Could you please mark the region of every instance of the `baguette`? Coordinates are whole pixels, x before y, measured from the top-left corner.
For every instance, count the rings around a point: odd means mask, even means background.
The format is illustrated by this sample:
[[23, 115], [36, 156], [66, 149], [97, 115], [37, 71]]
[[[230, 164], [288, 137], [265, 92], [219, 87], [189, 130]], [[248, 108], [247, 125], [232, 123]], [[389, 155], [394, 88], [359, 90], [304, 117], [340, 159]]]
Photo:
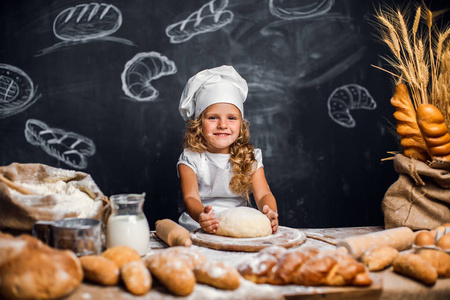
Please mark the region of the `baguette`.
[[99, 255], [90, 255], [86, 256], [82, 256], [80, 259], [84, 274], [84, 279], [106, 286], [110, 286], [118, 284], [119, 278], [119, 269], [115, 262]]
[[433, 105], [429, 104], [421, 104], [417, 110], [417, 118], [420, 130], [427, 146], [429, 155], [434, 159], [444, 161], [450, 161], [450, 136], [443, 116], [439, 109]]
[[205, 261], [204, 263], [197, 266], [194, 270], [194, 272], [197, 282], [209, 285], [219, 289], [228, 290], [233, 290], [237, 289], [240, 285], [240, 275], [234, 267], [230, 266], [219, 261]]
[[108, 249], [101, 254], [101, 256], [111, 260], [116, 263], [119, 269], [125, 264], [132, 261], [141, 261], [141, 258], [138, 252], [134, 249], [127, 246], [115, 246]]
[[193, 292], [196, 282], [195, 276], [190, 265], [175, 255], [164, 251], [162, 252], [151, 255], [145, 259], [145, 264], [155, 278], [171, 293], [177, 296], [188, 296]]
[[400, 142], [403, 148], [403, 155], [422, 161], [427, 161], [429, 157], [428, 154], [427, 147], [423, 138], [416, 119], [416, 112], [408, 92], [408, 88], [405, 84], [401, 83], [396, 86], [394, 94], [390, 102], [396, 109], [394, 117], [397, 121], [397, 127], [396, 125], [397, 132], [400, 138]]
[[363, 254], [361, 258], [362, 263], [366, 265], [370, 271], [379, 271], [384, 269], [390, 266], [395, 258], [397, 257], [399, 253], [397, 249], [389, 246], [382, 246], [369, 251]]
[[444, 278], [450, 277], [450, 255], [442, 251], [433, 249], [424, 249], [419, 252], [419, 256], [420, 256], [426, 260], [436, 269], [439, 278], [440, 277], [446, 277]]
[[426, 260], [420, 256], [416, 254], [402, 254], [397, 257], [393, 262], [393, 268], [395, 272], [403, 275], [417, 280], [427, 285], [433, 285], [437, 281], [438, 275], [436, 269]]
[[133, 261], [123, 265], [120, 270], [120, 276], [127, 290], [131, 293], [135, 295], [144, 295], [151, 290], [152, 283], [152, 279], [151, 275], [149, 271], [142, 261]]

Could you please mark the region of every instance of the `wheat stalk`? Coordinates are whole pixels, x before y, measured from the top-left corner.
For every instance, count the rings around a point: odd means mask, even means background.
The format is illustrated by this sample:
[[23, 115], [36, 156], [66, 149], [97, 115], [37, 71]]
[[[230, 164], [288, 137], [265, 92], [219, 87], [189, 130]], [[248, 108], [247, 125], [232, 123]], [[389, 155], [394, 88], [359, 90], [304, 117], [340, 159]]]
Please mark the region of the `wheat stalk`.
[[424, 5], [416, 7], [411, 29], [409, 31], [408, 16], [408, 7], [404, 10], [396, 9], [387, 7], [378, 9], [375, 16], [379, 23], [380, 38], [389, 48], [393, 54], [393, 58], [383, 58], [395, 71], [390, 73], [398, 80], [403, 80], [408, 84], [413, 104], [416, 108], [422, 104], [430, 103], [439, 108], [445, 117], [448, 126], [450, 122], [450, 27], [443, 31], [439, 30], [433, 22], [444, 11], [433, 12]]

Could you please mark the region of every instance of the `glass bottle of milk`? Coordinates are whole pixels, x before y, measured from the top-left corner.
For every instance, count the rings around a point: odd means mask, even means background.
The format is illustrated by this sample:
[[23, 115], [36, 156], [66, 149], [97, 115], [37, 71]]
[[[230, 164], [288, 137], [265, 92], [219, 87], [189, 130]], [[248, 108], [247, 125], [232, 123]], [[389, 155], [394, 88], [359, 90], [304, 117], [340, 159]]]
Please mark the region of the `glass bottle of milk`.
[[109, 248], [115, 246], [123, 245], [133, 248], [142, 256], [146, 254], [149, 246], [150, 232], [148, 223], [143, 211], [143, 205], [145, 198], [145, 193], [141, 194], [126, 194], [112, 195], [110, 198], [111, 214], [107, 222], [106, 231], [106, 247]]

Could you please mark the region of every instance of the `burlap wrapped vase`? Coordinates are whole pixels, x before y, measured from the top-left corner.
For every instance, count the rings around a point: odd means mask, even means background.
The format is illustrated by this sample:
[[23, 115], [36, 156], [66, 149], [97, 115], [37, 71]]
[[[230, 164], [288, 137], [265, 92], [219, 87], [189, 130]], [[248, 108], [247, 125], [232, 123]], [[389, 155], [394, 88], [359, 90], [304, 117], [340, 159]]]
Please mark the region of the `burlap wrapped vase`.
[[401, 154], [396, 154], [394, 160], [394, 167], [399, 176], [398, 180], [393, 184], [389, 188], [385, 194], [382, 204], [382, 208], [384, 215], [385, 227], [390, 228], [406, 226], [414, 230], [429, 229], [433, 229], [445, 223], [450, 222], [450, 174], [449, 170], [445, 164], [440, 165], [436, 162], [429, 164], [413, 159], [407, 157]]

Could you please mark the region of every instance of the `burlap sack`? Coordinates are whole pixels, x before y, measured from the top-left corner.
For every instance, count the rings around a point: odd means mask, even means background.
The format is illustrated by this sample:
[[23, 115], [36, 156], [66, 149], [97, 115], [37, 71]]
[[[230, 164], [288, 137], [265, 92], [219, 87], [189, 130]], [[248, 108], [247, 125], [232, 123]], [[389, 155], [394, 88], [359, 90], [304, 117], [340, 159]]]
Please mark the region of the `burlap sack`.
[[[72, 206], [65, 204], [65, 210], [57, 209], [57, 205], [61, 203], [63, 195], [53, 194], [44, 195], [37, 193], [30, 195], [24, 195], [8, 188], [6, 184], [0, 181], [0, 229], [9, 229], [21, 231], [31, 231], [33, 224], [37, 221], [51, 221], [71, 217], [78, 217], [102, 219], [104, 205], [108, 200], [101, 191], [89, 174], [76, 171], [60, 169], [40, 164], [25, 164], [13, 163], [7, 166], [0, 167], [0, 173], [6, 178], [18, 185], [28, 184], [42, 186], [53, 184], [57, 182], [70, 184], [71, 189], [75, 188], [85, 193], [92, 199], [93, 203], [89, 207], [87, 212], [83, 210], [83, 216], [75, 209], [71, 212]], [[67, 201], [68, 196], [64, 196], [64, 201]], [[74, 202], [74, 207], [78, 204]], [[75, 197], [72, 201], [76, 201]]]
[[426, 163], [409, 158], [401, 154], [397, 154], [394, 159], [394, 167], [399, 176], [398, 180], [394, 184], [390, 186], [385, 195], [382, 204], [382, 208], [384, 215], [385, 227], [388, 228], [406, 226], [414, 230], [426, 229], [430, 230], [450, 221], [450, 174], [448, 170], [432, 168]]

